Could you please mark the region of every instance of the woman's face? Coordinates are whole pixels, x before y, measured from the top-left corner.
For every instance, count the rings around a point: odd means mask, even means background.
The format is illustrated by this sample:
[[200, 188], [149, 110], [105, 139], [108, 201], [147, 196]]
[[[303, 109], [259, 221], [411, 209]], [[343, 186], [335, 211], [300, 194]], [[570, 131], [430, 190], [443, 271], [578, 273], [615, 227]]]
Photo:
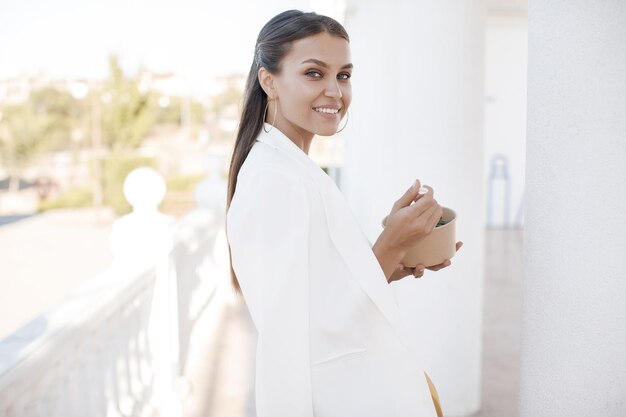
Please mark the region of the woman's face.
[[[350, 79], [352, 70], [349, 43], [343, 38], [325, 33], [315, 35], [293, 42], [290, 51], [286, 54], [281, 62], [279, 74], [269, 74], [261, 75], [261, 83], [269, 96], [277, 97], [276, 105], [278, 109], [274, 125], [289, 137], [310, 140], [314, 134], [328, 136], [335, 134], [339, 127], [340, 122], [348, 110], [352, 96]], [[272, 123], [274, 119], [274, 101], [269, 103], [266, 121]]]

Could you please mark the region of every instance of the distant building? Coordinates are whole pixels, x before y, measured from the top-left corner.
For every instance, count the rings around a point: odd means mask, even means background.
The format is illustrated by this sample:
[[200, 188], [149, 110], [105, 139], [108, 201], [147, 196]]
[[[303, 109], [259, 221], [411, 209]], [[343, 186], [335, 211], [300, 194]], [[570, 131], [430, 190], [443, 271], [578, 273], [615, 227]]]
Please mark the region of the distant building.
[[9, 105], [16, 105], [26, 102], [32, 92], [45, 87], [52, 87], [62, 91], [70, 91], [71, 86], [76, 83], [79, 79], [59, 78], [54, 78], [44, 75], [38, 75], [34, 76], [28, 75], [24, 75], [8, 78], [0, 79], [0, 106]]

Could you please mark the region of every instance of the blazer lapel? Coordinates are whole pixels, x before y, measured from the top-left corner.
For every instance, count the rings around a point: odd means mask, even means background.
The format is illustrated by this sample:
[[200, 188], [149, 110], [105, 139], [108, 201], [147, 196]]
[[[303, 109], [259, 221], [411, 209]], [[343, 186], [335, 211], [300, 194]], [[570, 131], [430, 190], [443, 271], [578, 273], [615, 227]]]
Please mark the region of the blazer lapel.
[[[275, 127], [268, 133], [262, 130], [257, 140], [282, 151], [299, 162], [317, 185], [321, 194], [328, 224], [328, 231], [333, 243], [351, 271], [353, 276], [388, 321], [396, 333], [399, 339], [405, 346], [409, 347], [401, 322], [400, 311], [384, 274], [371, 248], [367, 239], [355, 219], [346, 200], [330, 177], [294, 143]], [[265, 129], [270, 129], [271, 125], [265, 123]]]

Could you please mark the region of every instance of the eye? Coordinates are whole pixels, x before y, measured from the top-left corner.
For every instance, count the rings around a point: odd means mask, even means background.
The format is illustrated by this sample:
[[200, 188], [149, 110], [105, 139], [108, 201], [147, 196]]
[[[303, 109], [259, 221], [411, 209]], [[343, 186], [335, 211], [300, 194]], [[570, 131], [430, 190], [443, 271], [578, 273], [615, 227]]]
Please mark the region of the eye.
[[319, 71], [313, 70], [306, 72], [305, 75], [315, 78], [321, 78], [322, 76], [322, 75]]
[[343, 80], [347, 80], [351, 78], [351, 74], [349, 73], [342, 73], [338, 75], [338, 78]]

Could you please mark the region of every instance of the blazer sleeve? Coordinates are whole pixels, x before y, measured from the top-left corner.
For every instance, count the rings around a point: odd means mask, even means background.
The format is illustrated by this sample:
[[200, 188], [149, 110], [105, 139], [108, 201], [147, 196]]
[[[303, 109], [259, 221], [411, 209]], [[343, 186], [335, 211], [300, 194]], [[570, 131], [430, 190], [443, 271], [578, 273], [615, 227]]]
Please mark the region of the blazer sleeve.
[[233, 265], [258, 333], [255, 393], [256, 397], [257, 417], [313, 417], [310, 357], [309, 308], [309, 240], [310, 208], [306, 192], [300, 180], [277, 170], [266, 169], [245, 184], [238, 184], [237, 193], [241, 192], [234, 211], [227, 225]]

